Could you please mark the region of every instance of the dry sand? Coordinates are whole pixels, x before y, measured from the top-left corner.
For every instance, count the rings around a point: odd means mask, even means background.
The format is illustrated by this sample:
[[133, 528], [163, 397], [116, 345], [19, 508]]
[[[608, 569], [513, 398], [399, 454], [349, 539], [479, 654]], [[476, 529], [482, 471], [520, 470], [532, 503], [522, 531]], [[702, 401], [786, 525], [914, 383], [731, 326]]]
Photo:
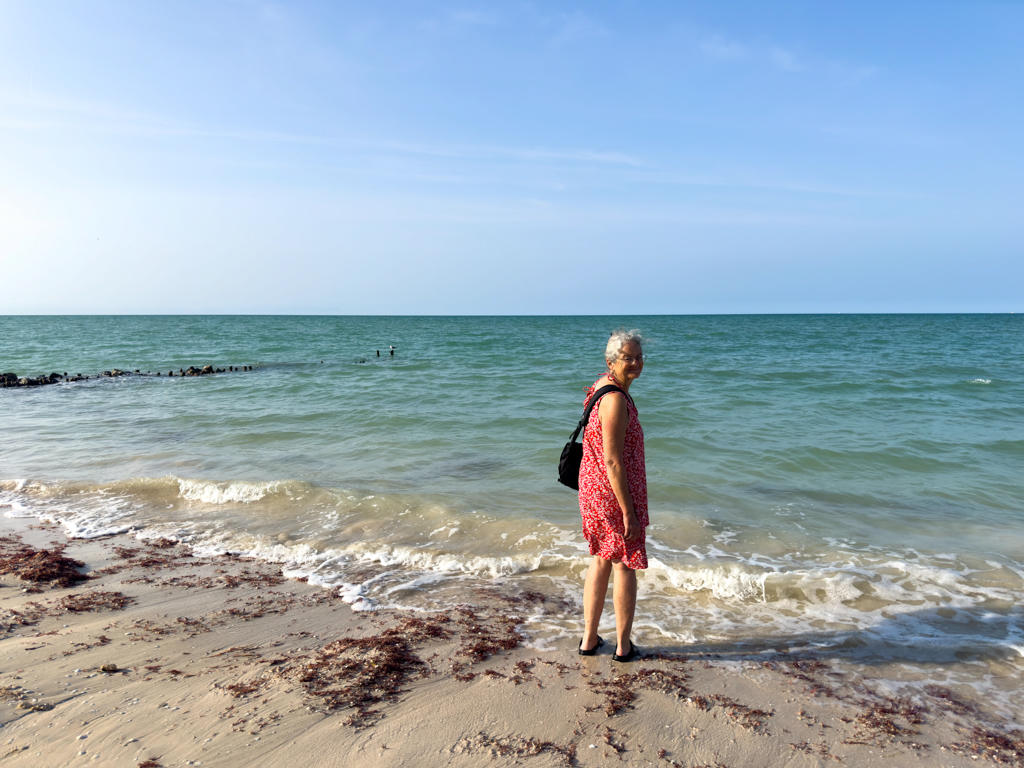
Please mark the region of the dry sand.
[[[866, 675], [840, 678], [826, 663], [806, 657], [684, 653], [686, 649], [653, 649], [656, 657], [626, 666], [612, 663], [608, 646], [595, 658], [578, 658], [570, 640], [560, 651], [541, 653], [522, 645], [515, 615], [522, 608], [565, 611], [539, 595], [510, 593], [501, 585], [476, 593], [473, 606], [453, 606], [445, 614], [355, 613], [332, 592], [280, 577], [279, 567], [233, 557], [197, 558], [167, 541], [149, 545], [126, 536], [68, 543], [55, 528], [1, 518], [0, 559], [8, 572], [0, 580], [0, 768], [11, 766], [341, 766], [647, 766], [909, 766], [1024, 765], [1024, 739], [968, 700], [937, 687], [911, 701], [886, 698]], [[65, 544], [64, 556], [80, 560], [91, 579], [67, 586], [23, 581], [15, 571], [30, 561], [52, 563]]]

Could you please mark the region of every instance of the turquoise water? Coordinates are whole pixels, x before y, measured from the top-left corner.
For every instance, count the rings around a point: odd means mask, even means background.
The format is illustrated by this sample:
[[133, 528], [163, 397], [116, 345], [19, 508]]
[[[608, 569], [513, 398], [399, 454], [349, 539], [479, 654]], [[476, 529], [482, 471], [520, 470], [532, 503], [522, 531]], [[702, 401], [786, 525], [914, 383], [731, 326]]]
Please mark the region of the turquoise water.
[[[650, 645], [786, 650], [812, 646], [895, 679], [923, 679], [995, 687], [1016, 707], [1024, 659], [1024, 322], [1016, 315], [871, 316], [539, 317], [0, 317], [0, 368], [25, 376], [56, 372], [93, 374], [112, 367], [165, 372], [163, 377], [130, 377], [0, 391], [0, 500], [7, 514], [48, 516], [82, 537], [117, 531], [176, 536], [205, 551], [235, 550], [287, 563], [289, 571], [341, 589], [357, 610], [394, 606], [426, 608], [468, 598], [480, 583], [544, 589], [577, 601], [587, 560], [574, 493], [554, 482], [557, 457], [581, 410], [584, 390], [602, 370], [603, 341], [615, 326], [639, 327], [649, 339], [647, 368], [632, 390], [646, 434], [651, 507], [650, 569], [641, 576], [638, 637]], [[557, 620], [534, 617], [524, 628], [540, 647], [557, 645], [580, 629], [577, 615]], [[165, 377], [168, 370], [205, 365], [256, 365], [256, 370], [185, 379]]]

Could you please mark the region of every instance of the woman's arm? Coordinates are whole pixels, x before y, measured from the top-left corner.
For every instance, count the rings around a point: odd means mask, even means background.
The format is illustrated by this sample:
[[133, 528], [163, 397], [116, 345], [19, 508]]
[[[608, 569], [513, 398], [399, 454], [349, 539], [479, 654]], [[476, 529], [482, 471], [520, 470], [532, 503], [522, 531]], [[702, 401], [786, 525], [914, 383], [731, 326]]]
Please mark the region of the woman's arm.
[[603, 435], [603, 449], [607, 473], [612, 489], [623, 512], [624, 538], [629, 542], [641, 536], [641, 529], [634, 509], [623, 459], [624, 444], [629, 417], [624, 394], [613, 392], [604, 396], [598, 405]]

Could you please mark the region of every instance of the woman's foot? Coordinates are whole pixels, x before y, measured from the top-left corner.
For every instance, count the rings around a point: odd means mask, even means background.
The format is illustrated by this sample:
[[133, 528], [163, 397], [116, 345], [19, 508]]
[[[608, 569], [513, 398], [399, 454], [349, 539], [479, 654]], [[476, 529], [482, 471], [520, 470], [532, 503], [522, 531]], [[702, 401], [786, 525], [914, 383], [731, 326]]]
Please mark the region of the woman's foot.
[[631, 662], [636, 660], [642, 658], [642, 652], [631, 640], [629, 641], [630, 649], [624, 656], [613, 652], [612, 659], [614, 661], [624, 663]]
[[582, 639], [577, 653], [581, 656], [592, 656], [596, 655], [598, 649], [603, 646], [604, 642], [602, 638], [598, 635], [595, 645], [589, 649], [583, 649], [582, 644], [583, 646]]

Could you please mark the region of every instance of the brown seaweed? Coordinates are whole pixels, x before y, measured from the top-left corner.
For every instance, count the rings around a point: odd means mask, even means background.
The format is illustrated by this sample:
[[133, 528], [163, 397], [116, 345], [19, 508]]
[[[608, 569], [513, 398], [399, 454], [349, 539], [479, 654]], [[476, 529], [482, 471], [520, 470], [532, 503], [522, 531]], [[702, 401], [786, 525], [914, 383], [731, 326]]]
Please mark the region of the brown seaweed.
[[96, 591], [69, 595], [57, 601], [57, 607], [62, 610], [73, 612], [81, 612], [107, 610], [121, 610], [136, 600], [119, 592]]
[[51, 549], [38, 549], [14, 540], [10, 537], [4, 537], [0, 554], [0, 574], [13, 575], [24, 581], [36, 583], [49, 583], [54, 587], [66, 588], [91, 578], [79, 570], [86, 565], [81, 561], [64, 556], [64, 545], [56, 545]]
[[531, 738], [515, 737], [493, 737], [481, 731], [472, 738], [463, 738], [456, 747], [457, 752], [475, 753], [485, 751], [489, 752], [492, 759], [499, 757], [508, 758], [519, 758], [539, 755], [546, 752], [559, 756], [566, 766], [576, 765], [576, 743], [570, 743], [563, 746], [550, 741]]

